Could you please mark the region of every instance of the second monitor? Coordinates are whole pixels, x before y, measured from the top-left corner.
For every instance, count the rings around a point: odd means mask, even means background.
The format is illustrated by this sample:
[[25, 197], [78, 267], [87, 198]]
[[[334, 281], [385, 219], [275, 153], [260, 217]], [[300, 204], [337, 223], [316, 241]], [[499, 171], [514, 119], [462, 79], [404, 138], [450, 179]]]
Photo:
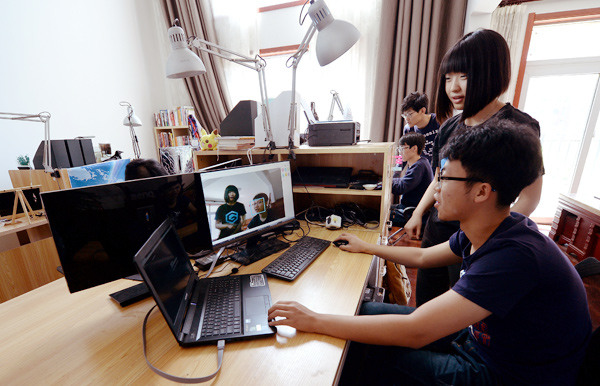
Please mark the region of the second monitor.
[[289, 161], [284, 161], [202, 173], [202, 183], [207, 212], [209, 220], [212, 241], [215, 248], [221, 247], [243, 241], [254, 236], [262, 235], [295, 219], [290, 167]]

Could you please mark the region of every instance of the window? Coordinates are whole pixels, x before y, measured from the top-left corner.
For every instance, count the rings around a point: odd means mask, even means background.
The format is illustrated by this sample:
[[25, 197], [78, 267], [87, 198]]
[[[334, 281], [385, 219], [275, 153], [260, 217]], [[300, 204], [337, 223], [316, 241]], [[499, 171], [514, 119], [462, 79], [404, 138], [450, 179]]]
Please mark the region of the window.
[[573, 193], [600, 196], [600, 180], [596, 169], [600, 166], [600, 125], [598, 117], [600, 109], [600, 45], [594, 43], [600, 34], [600, 9], [540, 15], [531, 14], [528, 32], [530, 39], [526, 38], [524, 50], [525, 63], [521, 63], [514, 104], [540, 122], [545, 169], [544, 184], [540, 204], [531, 216], [552, 218], [556, 209], [559, 193]]
[[[316, 111], [321, 121], [327, 119], [332, 101], [331, 90], [335, 90], [345, 108], [349, 107], [354, 121], [361, 122], [361, 138], [369, 138], [369, 123], [371, 119], [376, 71], [374, 70], [379, 47], [378, 34], [382, 0], [377, 1], [351, 0], [326, 0], [327, 4], [336, 19], [344, 20], [356, 26], [362, 34], [359, 42], [337, 60], [324, 67], [319, 67], [314, 50], [317, 38], [316, 34], [309, 44], [308, 50], [297, 67], [296, 90], [302, 99], [298, 103], [310, 113], [310, 103], [315, 101]], [[291, 90], [292, 80], [292, 70], [286, 66], [288, 59], [300, 44], [311, 22], [307, 15], [302, 26], [298, 25], [303, 1], [249, 0], [235, 0], [221, 1], [211, 0], [219, 44], [229, 49], [252, 56], [260, 53], [266, 62], [265, 75], [269, 100], [273, 100], [283, 91]], [[257, 76], [250, 71], [235, 64], [223, 62], [228, 89], [233, 107], [240, 100], [250, 99], [260, 101], [260, 97]], [[302, 132], [306, 130], [308, 123], [301, 109], [297, 128]], [[342, 113], [335, 107], [333, 120], [343, 119]], [[302, 14], [304, 18], [310, 4], [306, 4]], [[288, 107], [283, 112], [287, 123]], [[271, 118], [278, 113], [271, 110]]]

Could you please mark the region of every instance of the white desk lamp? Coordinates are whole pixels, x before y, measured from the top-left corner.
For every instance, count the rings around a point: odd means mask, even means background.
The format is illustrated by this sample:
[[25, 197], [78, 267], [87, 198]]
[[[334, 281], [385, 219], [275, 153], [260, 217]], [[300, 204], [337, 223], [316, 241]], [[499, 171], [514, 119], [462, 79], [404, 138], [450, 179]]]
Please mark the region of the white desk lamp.
[[274, 149], [275, 145], [270, 124], [270, 119], [265, 74], [264, 70], [266, 63], [263, 58], [258, 55], [254, 58], [239, 54], [207, 41], [193, 36], [186, 40], [185, 31], [179, 26], [179, 19], [175, 19], [173, 25], [168, 31], [169, 38], [172, 50], [167, 60], [166, 69], [167, 78], [179, 78], [190, 77], [202, 74], [206, 72], [205, 66], [199, 57], [188, 48], [191, 46], [208, 53], [257, 71], [259, 79], [260, 92], [261, 96], [261, 108], [263, 120], [263, 125], [268, 143], [267, 149]]
[[311, 18], [312, 22], [298, 49], [288, 60], [293, 60], [290, 66], [292, 69], [292, 90], [290, 110], [288, 126], [289, 134], [289, 149], [293, 148], [293, 144], [294, 134], [297, 128], [296, 115], [297, 104], [296, 103], [296, 71], [301, 58], [308, 49], [308, 45], [316, 31], [318, 31], [316, 46], [316, 55], [320, 66], [324, 66], [334, 61], [346, 52], [357, 42], [360, 37], [360, 32], [351, 24], [345, 21], [334, 19], [324, 0], [310, 0], [311, 4], [308, 10], [308, 14]]
[[138, 159], [141, 157], [141, 153], [138, 139], [135, 133], [134, 127], [139, 127], [143, 125], [139, 117], [135, 114], [131, 104], [125, 101], [120, 102], [120, 106], [127, 106], [127, 116], [124, 118], [123, 123], [124, 126], [128, 126], [130, 129], [130, 134], [132, 142], [133, 151], [136, 159]]
[[51, 115], [49, 112], [42, 112], [38, 114], [31, 114], [9, 113], [0, 112], [0, 119], [15, 120], [38, 122], [43, 122], [45, 127], [44, 134], [44, 147], [43, 160], [42, 164], [44, 168], [45, 172], [55, 174], [51, 164], [51, 152], [50, 131], [49, 122]]

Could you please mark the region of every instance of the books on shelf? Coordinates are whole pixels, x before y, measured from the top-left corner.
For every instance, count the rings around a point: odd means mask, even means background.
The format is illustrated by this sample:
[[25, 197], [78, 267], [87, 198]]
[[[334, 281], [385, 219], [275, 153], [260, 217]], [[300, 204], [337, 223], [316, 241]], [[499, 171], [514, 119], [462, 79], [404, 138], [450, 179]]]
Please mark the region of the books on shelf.
[[191, 115], [195, 117], [195, 113], [193, 107], [189, 106], [180, 106], [173, 109], [167, 109], [159, 110], [159, 112], [154, 114], [155, 127], [180, 126], [188, 126], [188, 116]]
[[165, 132], [157, 133], [159, 145], [160, 147], [187, 146], [191, 145], [190, 137], [185, 135], [178, 136], [174, 137], [173, 133]]
[[218, 142], [218, 149], [223, 150], [240, 150], [249, 149], [255, 146], [255, 136], [223, 136], [223, 137], [219, 137]]

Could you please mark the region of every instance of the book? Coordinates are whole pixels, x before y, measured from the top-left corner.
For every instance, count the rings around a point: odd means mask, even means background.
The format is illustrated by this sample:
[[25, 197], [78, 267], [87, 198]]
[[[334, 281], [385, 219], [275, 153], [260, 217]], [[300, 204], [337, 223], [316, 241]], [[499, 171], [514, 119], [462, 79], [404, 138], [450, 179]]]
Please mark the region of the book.
[[219, 138], [218, 147], [221, 150], [238, 150], [249, 149], [255, 146], [255, 137], [251, 136], [244, 137], [232, 136], [224, 136]]

